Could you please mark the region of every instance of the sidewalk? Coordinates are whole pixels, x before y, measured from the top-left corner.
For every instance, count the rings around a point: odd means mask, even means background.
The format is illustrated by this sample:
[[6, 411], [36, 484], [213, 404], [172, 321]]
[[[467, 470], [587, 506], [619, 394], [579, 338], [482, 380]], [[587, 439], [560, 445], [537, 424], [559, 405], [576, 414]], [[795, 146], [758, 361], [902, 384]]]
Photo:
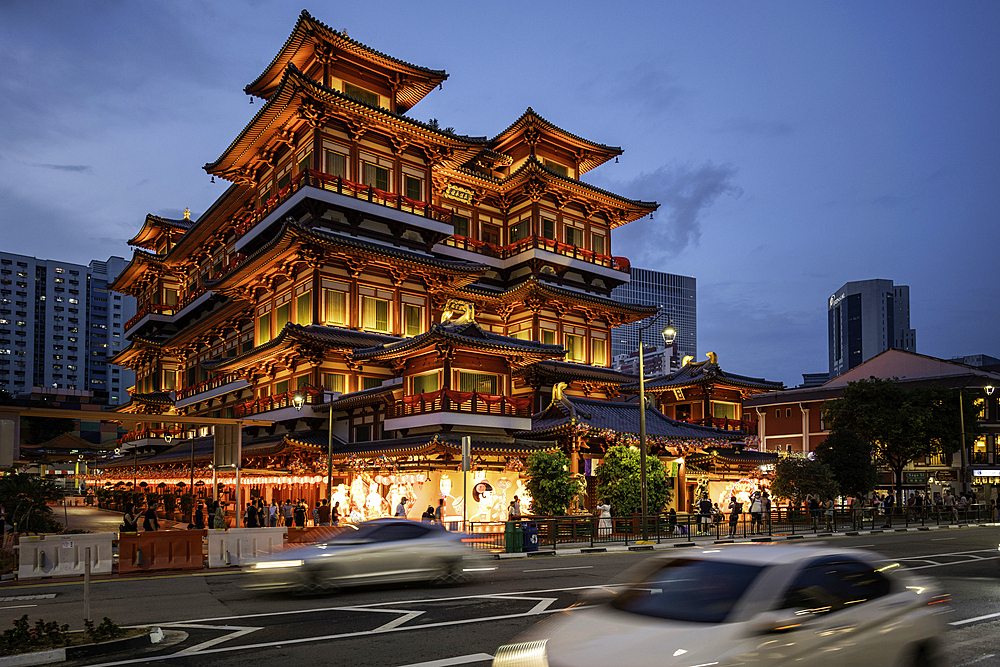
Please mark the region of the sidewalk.
[[[64, 524], [67, 530], [82, 530], [95, 533], [104, 532], [117, 532], [122, 524], [123, 513], [119, 512], [101, 509], [89, 506], [72, 506], [66, 507], [56, 506], [52, 508], [55, 519]], [[159, 521], [161, 530], [182, 529], [187, 525], [162, 519]]]

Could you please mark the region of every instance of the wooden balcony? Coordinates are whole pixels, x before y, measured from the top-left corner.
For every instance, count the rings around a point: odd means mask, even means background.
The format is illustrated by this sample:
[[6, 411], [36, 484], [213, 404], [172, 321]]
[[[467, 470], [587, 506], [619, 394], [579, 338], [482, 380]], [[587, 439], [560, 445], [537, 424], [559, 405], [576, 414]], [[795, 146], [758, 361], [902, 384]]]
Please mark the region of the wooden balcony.
[[504, 246], [495, 245], [464, 236], [455, 235], [446, 239], [442, 243], [448, 246], [500, 259], [507, 259], [530, 250], [542, 250], [604, 267], [609, 269], [626, 272], [630, 271], [630, 263], [626, 258], [609, 256], [535, 235], [517, 241]]
[[295, 395], [301, 395], [304, 399], [304, 405], [316, 405], [324, 403], [324, 392], [320, 387], [307, 386], [277, 395], [255, 398], [234, 405], [234, 417], [239, 418], [292, 407]]
[[483, 394], [476, 392], [461, 392], [447, 389], [407, 396], [394, 403], [389, 412], [390, 418], [399, 418], [408, 416], [442, 412], [456, 412], [483, 415], [491, 415], [526, 418], [531, 416], [531, 397], [515, 397]]

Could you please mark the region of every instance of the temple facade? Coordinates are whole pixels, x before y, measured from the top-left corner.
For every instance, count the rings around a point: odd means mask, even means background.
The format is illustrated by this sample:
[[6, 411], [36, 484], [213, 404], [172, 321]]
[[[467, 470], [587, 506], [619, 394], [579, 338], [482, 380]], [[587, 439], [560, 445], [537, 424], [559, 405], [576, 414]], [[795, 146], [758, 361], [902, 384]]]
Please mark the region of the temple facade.
[[[630, 200], [580, 181], [582, 174], [622, 154], [622, 149], [578, 137], [529, 109], [493, 137], [468, 136], [411, 118], [406, 113], [447, 78], [446, 72], [413, 65], [365, 46], [303, 12], [285, 44], [260, 76], [244, 89], [259, 110], [222, 154], [204, 167], [209, 176], [232, 184], [201, 216], [176, 220], [149, 215], [133, 239], [134, 257], [110, 288], [137, 297], [139, 308], [124, 330], [130, 344], [110, 361], [136, 371], [136, 384], [121, 411], [150, 415], [150, 421], [123, 438], [122, 447], [144, 447], [145, 456], [125, 456], [104, 466], [105, 473], [127, 479], [139, 473], [176, 482], [229, 474], [211, 469], [210, 429], [171, 425], [170, 415], [263, 419], [270, 425], [244, 429], [244, 480], [250, 496], [319, 498], [330, 458], [338, 491], [366, 518], [406, 493], [418, 515], [425, 498], [451, 496], [462, 434], [473, 438], [474, 477], [494, 490], [477, 514], [492, 517], [499, 502], [522, 486], [523, 458], [540, 448], [581, 449], [532, 423], [555, 404], [553, 387], [564, 400], [622, 401], [621, 386], [636, 379], [610, 369], [611, 328], [649, 317], [656, 308], [617, 303], [610, 290], [629, 281], [629, 261], [612, 253], [611, 230], [656, 211], [657, 203]], [[739, 437], [737, 433], [705, 429], [675, 434], [678, 439]], [[575, 454], [578, 473], [587, 467]]]

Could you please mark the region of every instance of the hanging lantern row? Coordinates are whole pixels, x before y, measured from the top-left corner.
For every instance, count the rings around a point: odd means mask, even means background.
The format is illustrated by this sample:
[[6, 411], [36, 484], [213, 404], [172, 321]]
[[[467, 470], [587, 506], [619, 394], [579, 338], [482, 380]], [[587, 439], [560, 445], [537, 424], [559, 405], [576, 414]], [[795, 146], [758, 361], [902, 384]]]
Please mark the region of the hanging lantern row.
[[428, 481], [427, 475], [423, 473], [417, 473], [415, 474], [385, 475], [375, 475], [374, 480], [380, 484], [384, 485], [405, 484], [422, 484]]

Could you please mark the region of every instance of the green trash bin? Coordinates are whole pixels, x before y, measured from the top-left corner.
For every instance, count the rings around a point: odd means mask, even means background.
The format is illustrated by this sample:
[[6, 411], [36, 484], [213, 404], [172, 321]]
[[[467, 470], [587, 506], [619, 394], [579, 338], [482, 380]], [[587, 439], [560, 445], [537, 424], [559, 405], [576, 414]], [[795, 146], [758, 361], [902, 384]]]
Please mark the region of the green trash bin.
[[509, 521], [505, 523], [505, 549], [506, 553], [520, 553], [522, 550], [522, 530], [520, 522]]

